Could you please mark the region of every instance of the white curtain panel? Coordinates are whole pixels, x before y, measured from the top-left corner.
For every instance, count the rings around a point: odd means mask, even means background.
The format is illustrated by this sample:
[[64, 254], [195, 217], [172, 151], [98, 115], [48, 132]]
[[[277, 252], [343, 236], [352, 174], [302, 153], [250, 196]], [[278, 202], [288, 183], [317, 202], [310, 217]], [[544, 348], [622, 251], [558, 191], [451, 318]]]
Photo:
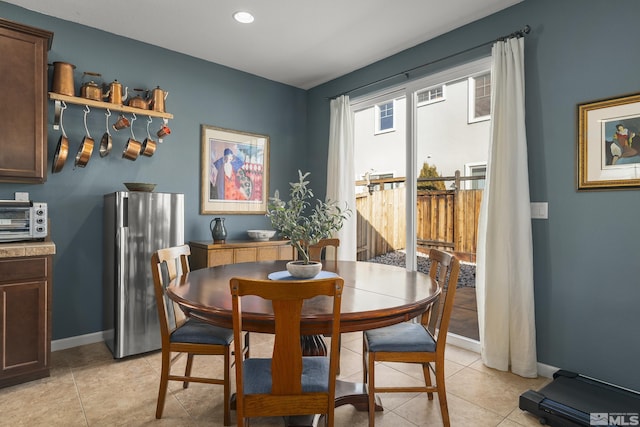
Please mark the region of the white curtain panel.
[[351, 212], [342, 229], [334, 236], [340, 239], [340, 245], [337, 252], [337, 259], [356, 261], [357, 243], [357, 217], [355, 197], [354, 137], [353, 116], [350, 106], [349, 96], [343, 95], [330, 101], [330, 130], [327, 169], [327, 198], [338, 201], [341, 207], [347, 205]]
[[525, 117], [524, 54], [524, 38], [511, 38], [505, 41], [496, 42], [492, 49], [492, 121], [486, 183], [480, 212], [477, 257], [477, 274], [476, 287], [482, 360], [486, 366], [505, 371], [509, 370], [523, 377], [537, 377], [537, 363], [534, 307], [533, 260]]

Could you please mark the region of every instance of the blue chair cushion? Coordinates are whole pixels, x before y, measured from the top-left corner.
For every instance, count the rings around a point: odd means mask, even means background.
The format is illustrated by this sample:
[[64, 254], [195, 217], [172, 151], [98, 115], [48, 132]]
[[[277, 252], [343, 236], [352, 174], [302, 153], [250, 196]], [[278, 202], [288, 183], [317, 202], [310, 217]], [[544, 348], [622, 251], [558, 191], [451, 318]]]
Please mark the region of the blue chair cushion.
[[200, 344], [229, 345], [233, 340], [233, 330], [212, 325], [203, 321], [193, 318], [189, 318], [182, 326], [173, 331], [170, 337], [170, 342], [178, 342]]
[[[272, 384], [271, 377], [271, 359], [255, 358], [251, 358], [244, 361], [243, 366], [244, 370], [243, 372], [244, 394], [266, 394], [271, 393]], [[303, 357], [302, 388], [303, 392], [326, 392], [328, 389], [329, 365], [329, 357], [316, 356], [318, 357]]]
[[373, 352], [435, 352], [436, 344], [434, 339], [421, 324], [405, 322], [396, 325], [370, 330], [364, 332], [369, 345], [369, 350]]

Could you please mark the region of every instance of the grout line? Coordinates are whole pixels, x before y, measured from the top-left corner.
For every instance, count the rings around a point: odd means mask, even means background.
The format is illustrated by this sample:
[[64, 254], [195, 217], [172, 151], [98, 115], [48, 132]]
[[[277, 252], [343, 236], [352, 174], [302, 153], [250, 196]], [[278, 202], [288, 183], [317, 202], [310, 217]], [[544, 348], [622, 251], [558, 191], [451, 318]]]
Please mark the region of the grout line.
[[71, 375], [76, 393], [80, 406], [83, 416], [85, 424], [88, 427], [89, 425], [85, 409], [83, 403], [75, 376], [74, 368], [75, 367], [71, 366]]

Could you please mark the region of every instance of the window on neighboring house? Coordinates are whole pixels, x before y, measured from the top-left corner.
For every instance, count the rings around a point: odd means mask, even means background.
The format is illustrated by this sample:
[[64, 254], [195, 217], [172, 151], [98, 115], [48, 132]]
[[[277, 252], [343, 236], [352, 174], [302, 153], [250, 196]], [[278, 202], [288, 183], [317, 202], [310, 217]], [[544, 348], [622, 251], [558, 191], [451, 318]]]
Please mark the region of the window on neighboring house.
[[467, 189], [471, 190], [475, 190], [484, 189], [485, 185], [486, 177], [486, 163], [482, 162], [476, 163], [469, 163], [465, 164], [465, 176], [480, 176], [484, 179], [468, 180], [464, 186]]
[[378, 104], [375, 106], [376, 116], [376, 126], [375, 133], [381, 133], [393, 131], [395, 129], [394, 120], [394, 100], [382, 104]]
[[420, 106], [442, 101], [446, 100], [445, 99], [445, 86], [441, 85], [433, 88], [422, 91], [417, 93], [417, 106]]
[[491, 95], [491, 73], [487, 73], [473, 77], [469, 77], [469, 117], [468, 122], [471, 123], [490, 119]]

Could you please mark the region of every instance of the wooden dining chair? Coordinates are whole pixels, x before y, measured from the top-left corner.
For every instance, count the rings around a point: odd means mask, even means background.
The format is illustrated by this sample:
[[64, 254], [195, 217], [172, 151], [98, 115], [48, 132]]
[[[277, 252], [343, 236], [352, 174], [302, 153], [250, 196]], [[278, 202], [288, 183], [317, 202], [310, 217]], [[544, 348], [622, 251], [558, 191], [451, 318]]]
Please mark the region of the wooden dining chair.
[[[315, 297], [332, 299], [331, 312], [326, 313], [327, 323], [331, 328], [334, 337], [339, 334], [341, 299], [344, 280], [338, 276], [314, 280], [294, 281], [289, 280], [279, 281], [232, 278], [230, 282], [234, 334], [236, 341], [243, 331], [243, 316], [251, 316], [251, 306], [262, 303], [247, 299], [257, 296], [271, 303], [274, 315], [275, 337], [271, 358], [248, 358], [244, 361], [236, 354], [236, 405], [237, 425], [241, 427], [248, 426], [247, 418], [259, 416], [290, 416], [315, 414], [315, 422], [320, 414], [325, 414], [325, 426], [334, 427], [334, 418], [336, 369], [338, 360], [337, 341], [332, 340], [329, 356], [303, 356], [300, 339], [301, 333], [301, 312], [304, 301]], [[248, 310], [243, 311], [243, 302]], [[315, 316], [324, 316], [321, 312]], [[240, 350], [236, 343], [236, 352]]]
[[327, 248], [332, 247], [334, 251], [333, 256], [329, 257], [334, 260], [337, 259], [337, 250], [340, 244], [340, 240], [337, 238], [328, 238], [320, 240], [317, 244], [309, 246], [309, 254], [310, 260], [317, 261], [321, 261], [323, 253], [325, 254], [325, 258], [329, 259], [327, 252]]
[[[375, 422], [375, 392], [427, 392], [429, 401], [433, 399], [433, 393], [437, 391], [443, 426], [450, 426], [446, 396], [444, 372], [444, 359], [446, 340], [456, 289], [459, 271], [459, 260], [451, 254], [431, 248], [429, 253], [430, 265], [429, 276], [437, 282], [441, 290], [440, 296], [422, 316], [419, 323], [406, 322], [382, 328], [365, 331], [363, 335], [363, 357], [364, 381], [367, 386], [369, 405], [369, 426], [373, 427]], [[392, 362], [413, 363], [422, 364], [425, 386], [411, 387], [378, 387], [375, 382], [375, 362]], [[435, 374], [435, 385], [432, 384], [431, 371]]]
[[[168, 305], [165, 293], [165, 287], [180, 274], [184, 274], [190, 271], [188, 259], [191, 250], [188, 245], [160, 249], [152, 254], [152, 272], [160, 325], [162, 348], [162, 361], [161, 376], [156, 409], [156, 418], [160, 420], [163, 412], [168, 384], [168, 381], [183, 381], [183, 388], [187, 388], [190, 382], [206, 383], [223, 385], [224, 391], [224, 425], [230, 425], [230, 381], [231, 345], [234, 337], [231, 329], [218, 327], [194, 318], [188, 318], [177, 305], [170, 301]], [[208, 378], [192, 376], [191, 371], [193, 363], [194, 355], [214, 355], [223, 356], [224, 362], [223, 378]], [[170, 368], [185, 352], [187, 356], [186, 366], [184, 375], [173, 375]], [[248, 341], [246, 341], [244, 347], [240, 346], [240, 358], [248, 353]], [[172, 353], [176, 353], [172, 358]]]

